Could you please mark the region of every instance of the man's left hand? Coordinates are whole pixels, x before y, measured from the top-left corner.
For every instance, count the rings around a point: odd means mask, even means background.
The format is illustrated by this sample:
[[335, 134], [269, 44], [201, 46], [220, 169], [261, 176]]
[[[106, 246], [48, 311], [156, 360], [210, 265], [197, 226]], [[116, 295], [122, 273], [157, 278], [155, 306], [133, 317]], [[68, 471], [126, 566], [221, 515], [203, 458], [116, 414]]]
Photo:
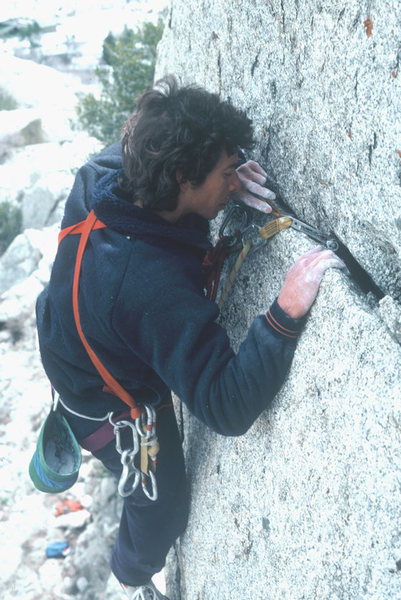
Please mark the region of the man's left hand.
[[260, 165], [254, 161], [251, 160], [238, 167], [237, 173], [243, 188], [236, 193], [238, 199], [248, 206], [268, 214], [272, 211], [271, 207], [263, 198], [267, 200], [275, 200], [275, 193], [264, 187], [267, 177], [267, 175]]

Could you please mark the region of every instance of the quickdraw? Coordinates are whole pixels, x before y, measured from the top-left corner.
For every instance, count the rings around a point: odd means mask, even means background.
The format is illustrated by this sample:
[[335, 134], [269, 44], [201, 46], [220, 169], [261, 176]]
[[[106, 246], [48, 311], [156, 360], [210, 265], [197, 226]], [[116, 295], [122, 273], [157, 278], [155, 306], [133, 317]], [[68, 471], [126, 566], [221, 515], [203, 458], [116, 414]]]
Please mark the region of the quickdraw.
[[[146, 412], [136, 419], [134, 423], [127, 420], [113, 421], [111, 414], [109, 417], [109, 423], [113, 426], [116, 443], [116, 449], [120, 456], [120, 460], [123, 468], [118, 485], [118, 492], [123, 498], [127, 497], [133, 493], [141, 482], [143, 492], [151, 501], [156, 501], [158, 497], [158, 492], [156, 479], [155, 475], [157, 455], [159, 447], [156, 435], [156, 413], [152, 406], [145, 405]], [[127, 449], [122, 449], [121, 436], [121, 432], [128, 428], [130, 432], [130, 443]], [[140, 450], [140, 469], [135, 464], [135, 460]]]
[[[157, 488], [155, 475], [156, 467], [157, 455], [159, 451], [159, 446], [156, 434], [156, 414], [155, 409], [151, 406], [145, 405], [146, 412], [136, 419], [135, 423], [137, 432], [140, 437], [141, 459], [142, 488], [146, 496], [151, 500], [157, 500]], [[148, 484], [149, 483], [152, 491], [148, 491]]]
[[[109, 420], [114, 427], [115, 443], [116, 449], [120, 456], [121, 463], [123, 468], [118, 485], [118, 493], [124, 498], [132, 494], [136, 489], [140, 481], [141, 475], [134, 462], [139, 450], [139, 446], [138, 435], [134, 424], [128, 420], [124, 420], [113, 422], [111, 416]], [[121, 430], [127, 428], [130, 430], [132, 439], [132, 447], [122, 450], [121, 439]], [[128, 488], [128, 483], [133, 476], [133, 480]]]
[[[247, 255], [259, 250], [264, 247], [269, 239], [281, 231], [291, 227], [296, 230], [305, 234], [334, 252], [338, 250], [339, 246], [338, 242], [332, 237], [307, 224], [300, 221], [289, 214], [283, 213], [279, 208], [269, 201], [272, 208], [272, 215], [275, 217], [262, 227], [254, 223], [249, 223], [249, 219], [248, 214], [245, 208], [238, 204], [234, 204], [227, 213], [222, 223], [219, 233], [219, 239], [226, 239], [225, 244], [231, 251], [241, 250], [229, 276], [218, 303], [220, 309], [227, 298], [234, 281]], [[233, 235], [227, 237], [226, 232], [232, 221], [238, 219], [240, 223]], [[214, 300], [218, 290], [214, 289]]]

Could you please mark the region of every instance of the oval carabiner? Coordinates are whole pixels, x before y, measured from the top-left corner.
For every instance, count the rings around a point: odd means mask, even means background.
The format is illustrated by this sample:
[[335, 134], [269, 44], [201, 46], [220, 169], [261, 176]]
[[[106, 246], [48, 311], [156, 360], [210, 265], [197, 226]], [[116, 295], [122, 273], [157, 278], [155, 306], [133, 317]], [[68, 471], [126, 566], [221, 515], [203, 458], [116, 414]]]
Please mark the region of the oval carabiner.
[[[226, 215], [225, 215], [219, 230], [219, 238], [225, 237], [225, 231], [226, 229], [237, 214], [240, 219], [240, 224], [237, 230], [240, 234], [247, 226], [249, 221], [248, 214], [245, 208], [239, 204], [235, 203], [229, 207]], [[227, 247], [232, 247], [237, 245], [238, 239], [236, 235], [228, 235]]]
[[155, 434], [156, 420], [156, 412], [154, 408], [150, 405], [144, 404], [146, 415], [146, 423], [144, 423], [145, 417], [145, 413], [141, 413], [143, 414], [135, 420], [135, 424], [136, 430], [141, 438], [148, 439]]
[[[154, 501], [158, 499], [158, 492], [156, 478], [154, 474], [151, 470], [149, 470], [147, 475], [143, 473], [142, 474], [142, 487], [144, 494], [150, 499], [148, 500]], [[152, 489], [152, 493], [149, 492], [146, 486], [147, 480], [146, 482], [147, 477], [150, 478], [151, 482]]]
[[134, 424], [130, 421], [122, 420], [115, 423], [116, 448], [121, 455], [122, 454], [120, 436], [120, 430], [124, 428], [124, 429], [128, 427], [131, 431], [132, 437], [132, 446], [129, 450], [135, 455], [139, 452], [139, 441], [136, 428]]
[[[121, 497], [125, 498], [131, 495], [136, 489], [138, 485], [141, 478], [141, 474], [139, 470], [135, 467], [134, 462], [135, 455], [129, 450], [123, 450], [121, 457], [121, 462], [123, 466], [122, 473], [118, 485], [118, 491]], [[128, 484], [129, 480], [134, 475], [134, 480], [132, 484], [126, 490], [126, 485]]]

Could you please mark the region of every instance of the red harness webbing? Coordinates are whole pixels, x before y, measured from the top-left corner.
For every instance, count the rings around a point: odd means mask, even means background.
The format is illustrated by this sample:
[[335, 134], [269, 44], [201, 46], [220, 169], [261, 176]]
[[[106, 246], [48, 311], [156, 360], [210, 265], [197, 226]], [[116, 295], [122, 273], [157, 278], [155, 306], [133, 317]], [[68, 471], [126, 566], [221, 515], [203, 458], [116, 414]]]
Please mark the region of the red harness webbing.
[[72, 296], [74, 317], [78, 333], [83, 344], [92, 362], [105, 383], [104, 391], [109, 391], [118, 397], [130, 407], [131, 411], [131, 417], [134, 419], [139, 417], [143, 411], [143, 407], [137, 406], [133, 398], [114, 378], [97, 356], [87, 341], [83, 332], [80, 321], [78, 299], [79, 281], [83, 256], [87, 243], [90, 234], [93, 230], [107, 227], [96, 216], [93, 209], [86, 219], [74, 225], [61, 230], [59, 235], [58, 244], [69, 234], [80, 234], [81, 237], [78, 248], [75, 266], [73, 282], [73, 291]]

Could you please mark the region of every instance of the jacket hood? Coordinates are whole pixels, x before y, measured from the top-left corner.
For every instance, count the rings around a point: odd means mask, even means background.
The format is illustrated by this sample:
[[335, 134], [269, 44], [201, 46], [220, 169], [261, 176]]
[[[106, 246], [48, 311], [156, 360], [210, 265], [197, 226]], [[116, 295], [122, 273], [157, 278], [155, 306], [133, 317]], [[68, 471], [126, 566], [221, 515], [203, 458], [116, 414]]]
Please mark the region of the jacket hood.
[[212, 246], [208, 238], [209, 230], [209, 225], [207, 220], [197, 215], [187, 215], [173, 224], [166, 221], [149, 209], [139, 207], [133, 204], [120, 188], [119, 183], [125, 176], [121, 168], [104, 176], [97, 183], [93, 192], [93, 208], [97, 217], [108, 227], [124, 235], [134, 235], [142, 239], [157, 238], [172, 239], [177, 242], [204, 250], [209, 250]]

